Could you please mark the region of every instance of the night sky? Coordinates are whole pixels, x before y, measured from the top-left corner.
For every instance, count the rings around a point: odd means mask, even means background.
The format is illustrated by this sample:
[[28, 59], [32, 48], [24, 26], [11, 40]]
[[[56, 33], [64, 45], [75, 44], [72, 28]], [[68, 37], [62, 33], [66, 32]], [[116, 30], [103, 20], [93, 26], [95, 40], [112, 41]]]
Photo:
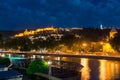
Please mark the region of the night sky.
[[0, 29], [5, 30], [19, 30], [28, 28], [29, 29], [35, 29], [41, 27], [51, 26], [52, 25], [56, 27], [96, 27], [98, 28], [100, 24], [103, 24], [103, 26], [112, 27], [110, 26], [120, 27], [120, 0], [0, 0]]

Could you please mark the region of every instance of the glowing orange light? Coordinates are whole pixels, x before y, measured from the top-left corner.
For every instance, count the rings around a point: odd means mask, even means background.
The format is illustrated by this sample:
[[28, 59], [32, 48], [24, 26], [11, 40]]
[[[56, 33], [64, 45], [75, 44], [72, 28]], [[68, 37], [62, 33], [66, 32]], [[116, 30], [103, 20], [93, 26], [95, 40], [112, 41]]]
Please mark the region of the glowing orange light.
[[87, 46], [87, 43], [83, 43], [82, 46], [85, 47]]
[[100, 42], [101, 45], [103, 45], [103, 42]]

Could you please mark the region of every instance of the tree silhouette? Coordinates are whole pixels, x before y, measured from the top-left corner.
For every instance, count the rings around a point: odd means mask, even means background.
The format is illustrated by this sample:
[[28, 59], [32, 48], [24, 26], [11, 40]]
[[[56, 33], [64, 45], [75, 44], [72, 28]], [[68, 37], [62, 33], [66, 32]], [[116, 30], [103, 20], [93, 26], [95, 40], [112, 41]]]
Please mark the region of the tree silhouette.
[[64, 36], [61, 38], [61, 43], [68, 47], [70, 50], [71, 48], [75, 42], [77, 42], [79, 38], [75, 37], [75, 35], [73, 34], [69, 34]]
[[0, 47], [3, 48], [3, 36], [4, 35], [0, 34]]
[[120, 33], [116, 33], [118, 34], [115, 34], [114, 38], [112, 38], [110, 39], [110, 43], [113, 49], [117, 51], [118, 52], [120, 52]]
[[32, 42], [31, 41], [28, 37], [17, 37], [15, 38], [14, 38], [10, 40], [6, 41], [6, 47], [16, 49], [18, 49], [22, 51], [30, 51], [31, 49]]

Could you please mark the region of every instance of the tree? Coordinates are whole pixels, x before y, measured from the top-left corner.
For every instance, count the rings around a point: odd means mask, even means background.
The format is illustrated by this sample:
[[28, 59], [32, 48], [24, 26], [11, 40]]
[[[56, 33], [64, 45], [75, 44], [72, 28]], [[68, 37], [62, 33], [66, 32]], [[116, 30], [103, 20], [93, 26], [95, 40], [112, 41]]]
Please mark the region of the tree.
[[3, 39], [3, 35], [1, 33], [0, 35], [0, 41], [4, 40]]
[[31, 40], [27, 37], [26, 36], [24, 37], [17, 37], [7, 41], [6, 43], [6, 47], [16, 49], [18, 49], [22, 51], [30, 51], [31, 49], [31, 44], [32, 44]]
[[38, 60], [33, 60], [29, 65], [27, 69], [27, 73], [31, 75], [32, 74], [37, 73], [35, 72], [48, 73], [48, 66], [47, 62], [44, 61], [40, 59], [36, 59]]
[[47, 48], [52, 50], [57, 46], [58, 46], [59, 41], [56, 40], [55, 37], [51, 36], [47, 38], [46, 45]]
[[37, 38], [39, 39], [34, 39], [33, 42], [32, 49], [39, 50], [41, 47], [41, 45], [44, 45], [40, 43], [44, 40], [41, 38]]
[[0, 65], [10, 66], [8, 65], [10, 65], [10, 61], [9, 58], [1, 58], [0, 56]]
[[118, 34], [115, 34], [114, 38], [111, 38], [110, 40], [110, 44], [114, 50], [117, 50], [115, 51], [120, 52], [120, 33], [116, 33]]
[[75, 35], [71, 34], [70, 34], [63, 36], [61, 39], [61, 43], [68, 47], [70, 50], [73, 45], [79, 38], [78, 39]]
[[3, 36], [4, 35], [0, 34], [0, 46], [2, 49], [3, 45]]

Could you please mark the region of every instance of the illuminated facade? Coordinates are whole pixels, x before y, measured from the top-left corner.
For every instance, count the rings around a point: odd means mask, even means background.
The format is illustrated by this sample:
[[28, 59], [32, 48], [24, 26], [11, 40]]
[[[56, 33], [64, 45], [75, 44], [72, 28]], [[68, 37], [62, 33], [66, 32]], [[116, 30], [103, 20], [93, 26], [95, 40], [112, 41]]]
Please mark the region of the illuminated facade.
[[22, 33], [17, 34], [13, 37], [20, 37], [25, 36], [34, 35], [41, 32], [46, 31], [51, 31], [56, 32], [58, 30], [52, 26], [51, 27], [43, 28], [39, 28], [35, 30], [27, 30], [27, 29]]

